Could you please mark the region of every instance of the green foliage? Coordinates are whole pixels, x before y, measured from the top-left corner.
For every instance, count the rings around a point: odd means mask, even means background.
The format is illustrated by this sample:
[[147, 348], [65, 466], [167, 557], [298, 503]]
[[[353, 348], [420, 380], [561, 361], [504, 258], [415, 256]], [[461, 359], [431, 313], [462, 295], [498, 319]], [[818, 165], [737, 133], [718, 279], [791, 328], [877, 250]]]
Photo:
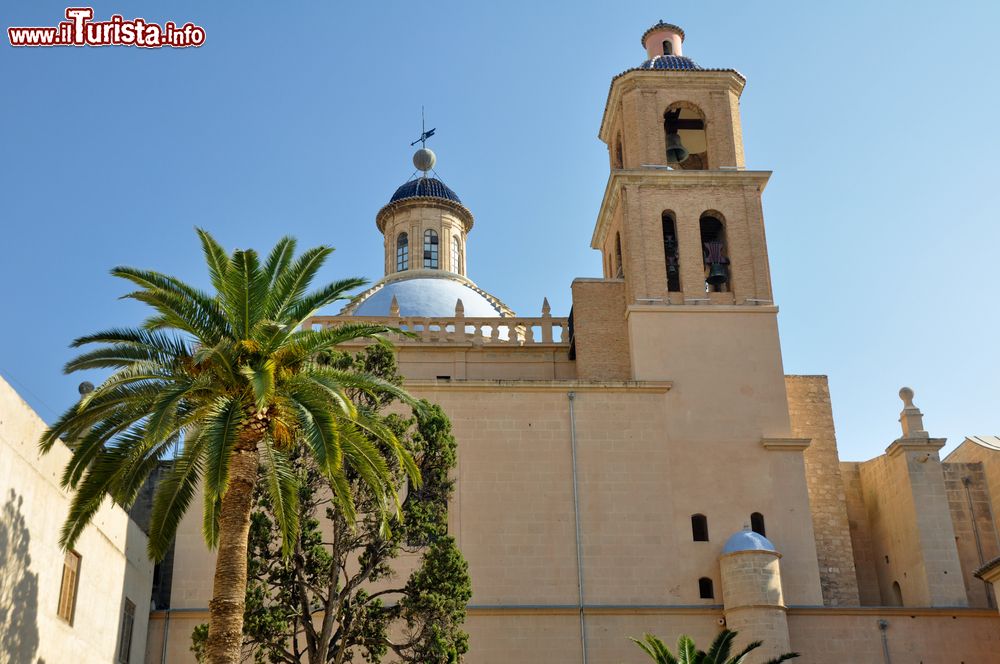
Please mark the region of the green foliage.
[[[678, 639], [676, 657], [669, 649], [662, 640], [651, 634], [645, 634], [642, 640], [632, 639], [656, 664], [745, 664], [749, 654], [761, 646], [763, 642], [757, 641], [751, 642], [735, 656], [731, 656], [732, 645], [739, 632], [725, 628], [715, 639], [707, 652], [698, 650], [690, 637], [682, 634]], [[798, 657], [799, 653], [787, 653], [770, 660], [765, 664], [777, 664]]]
[[69, 442], [73, 453], [62, 477], [62, 486], [74, 492], [71, 505], [59, 542], [70, 549], [108, 495], [127, 508], [150, 473], [181, 442], [182, 451], [155, 493], [148, 549], [152, 558], [161, 560], [200, 482], [205, 486], [204, 531], [207, 542], [213, 546], [219, 538], [219, 508], [229, 486], [230, 462], [238, 448], [261, 455], [269, 504], [273, 505], [278, 540], [284, 540], [286, 555], [296, 540], [299, 514], [295, 455], [308, 455], [334, 491], [331, 498], [337, 510], [353, 520], [355, 509], [351, 481], [362, 484], [385, 529], [398, 504], [390, 463], [418, 483], [418, 471], [393, 430], [373, 420], [372, 408], [354, 404], [351, 394], [379, 394], [416, 405], [397, 385], [353, 368], [337, 368], [314, 361], [317, 354], [331, 355], [345, 341], [376, 338], [391, 329], [384, 326], [351, 323], [319, 332], [301, 329], [303, 322], [321, 307], [343, 299], [364, 281], [348, 278], [309, 292], [311, 281], [333, 249], [319, 246], [295, 257], [295, 240], [286, 237], [278, 243], [263, 264], [253, 250], [224, 251], [208, 233], [198, 230], [215, 294], [201, 291], [171, 276], [123, 266], [111, 271], [137, 288], [123, 297], [148, 304], [154, 311], [141, 327], [107, 330], [76, 339], [73, 347], [93, 347], [66, 364], [66, 372], [99, 369], [113, 373], [65, 413], [44, 433], [39, 445], [45, 453], [60, 439]]
[[[448, 501], [455, 486], [449, 476], [456, 463], [456, 446], [447, 417], [440, 408], [426, 403], [410, 417], [400, 416], [392, 391], [353, 389], [348, 394], [357, 407], [372, 413], [373, 426], [390, 430], [416, 464], [423, 481], [419, 486], [409, 483], [401, 462], [391, 462], [388, 467], [396, 492], [402, 496], [402, 520], [387, 532], [379, 515], [378, 498], [348, 465], [346, 475], [357, 513], [355, 523], [332, 507], [329, 480], [306, 453], [293, 457], [292, 464], [300, 485], [298, 497], [300, 529], [291, 558], [281, 558], [275, 504], [269, 492], [258, 489], [251, 525], [247, 601], [244, 632], [245, 661], [254, 663], [381, 661], [433, 664], [459, 662], [468, 649], [468, 636], [462, 629], [472, 589], [466, 562], [447, 531]], [[329, 369], [373, 376], [394, 387], [401, 383], [392, 350], [376, 344], [359, 353], [323, 352], [316, 361]], [[420, 556], [420, 564], [408, 579], [398, 580], [393, 564], [404, 552]], [[203, 653], [206, 632], [199, 627], [193, 635], [193, 652]], [[372, 592], [375, 583], [384, 590]], [[320, 622], [325, 612], [330, 622]]]

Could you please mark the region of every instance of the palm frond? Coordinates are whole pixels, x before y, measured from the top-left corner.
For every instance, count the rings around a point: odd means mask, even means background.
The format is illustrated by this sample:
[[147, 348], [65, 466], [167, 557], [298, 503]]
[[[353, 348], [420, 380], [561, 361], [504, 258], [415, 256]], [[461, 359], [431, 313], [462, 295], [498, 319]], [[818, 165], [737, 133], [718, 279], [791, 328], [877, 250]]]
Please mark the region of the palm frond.
[[182, 516], [190, 503], [202, 475], [204, 443], [199, 433], [195, 431], [188, 436], [181, 454], [171, 462], [171, 467], [159, 483], [155, 493], [151, 515], [148, 548], [149, 555], [154, 560], [162, 560], [168, 550]]
[[262, 460], [266, 475], [268, 494], [270, 498], [272, 511], [275, 516], [282, 534], [282, 554], [288, 557], [293, 549], [294, 541], [298, 535], [299, 519], [298, 481], [290, 462], [285, 454], [275, 448], [270, 438], [265, 438], [262, 448]]
[[217, 293], [221, 293], [224, 289], [224, 283], [229, 264], [229, 257], [227, 253], [209, 233], [201, 228], [197, 228], [196, 231], [201, 241], [205, 260], [208, 267], [211, 282]]

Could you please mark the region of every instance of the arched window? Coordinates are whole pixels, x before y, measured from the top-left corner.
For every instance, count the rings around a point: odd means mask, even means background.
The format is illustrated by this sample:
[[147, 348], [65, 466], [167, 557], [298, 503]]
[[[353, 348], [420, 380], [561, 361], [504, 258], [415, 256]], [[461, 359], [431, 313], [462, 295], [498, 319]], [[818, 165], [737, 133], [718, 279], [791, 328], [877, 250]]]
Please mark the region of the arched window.
[[682, 170], [701, 170], [709, 168], [708, 150], [705, 117], [702, 111], [696, 106], [688, 102], [678, 102], [669, 106], [664, 114], [664, 127], [667, 164]]
[[758, 512], [751, 513], [751, 527], [752, 531], [766, 537], [765, 524], [764, 516]]
[[675, 220], [671, 212], [665, 210], [662, 214], [662, 230], [668, 291], [677, 292], [681, 291], [680, 282], [678, 243]]
[[439, 265], [439, 239], [436, 231], [429, 229], [424, 231], [423, 264], [424, 268], [438, 269]]
[[703, 250], [705, 277], [705, 292], [726, 292], [730, 290], [729, 262], [725, 230], [722, 220], [712, 213], [706, 213], [701, 216], [700, 225], [701, 240]]
[[893, 597], [891, 598], [893, 603], [892, 606], [904, 606], [901, 590], [900, 584], [898, 582], [894, 581], [892, 585], [892, 589]]
[[703, 577], [698, 580], [699, 592], [700, 599], [714, 599], [714, 594], [713, 581], [707, 577]]
[[663, 55], [673, 55], [673, 43], [669, 40], [663, 40], [662, 45]]
[[704, 514], [693, 514], [691, 518], [692, 531], [693, 541], [709, 541], [707, 518]]
[[622, 257], [622, 251], [620, 233], [616, 233], [615, 242], [615, 262], [616, 269], [615, 274], [615, 278], [624, 278], [624, 271]]
[[623, 150], [621, 133], [619, 133], [616, 140], [614, 152], [614, 162], [613, 167], [617, 169], [623, 168]]
[[408, 269], [409, 263], [409, 257], [408, 234], [404, 232], [398, 235], [396, 243], [396, 271], [404, 271]]
[[457, 273], [461, 273], [461, 249], [459, 237], [453, 235], [451, 242], [451, 270]]

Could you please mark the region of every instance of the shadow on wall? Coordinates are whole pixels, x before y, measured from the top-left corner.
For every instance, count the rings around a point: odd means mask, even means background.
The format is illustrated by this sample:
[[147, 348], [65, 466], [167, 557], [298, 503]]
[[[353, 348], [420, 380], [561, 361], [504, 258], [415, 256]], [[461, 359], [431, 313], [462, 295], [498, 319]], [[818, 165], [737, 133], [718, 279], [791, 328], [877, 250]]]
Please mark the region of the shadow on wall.
[[[38, 574], [31, 571], [31, 560], [29, 552], [30, 534], [21, 510], [23, 499], [11, 489], [0, 513], [0, 660], [11, 662], [33, 662], [39, 645], [39, 634], [37, 621], [38, 609]], [[37, 664], [44, 664], [41, 659]]]

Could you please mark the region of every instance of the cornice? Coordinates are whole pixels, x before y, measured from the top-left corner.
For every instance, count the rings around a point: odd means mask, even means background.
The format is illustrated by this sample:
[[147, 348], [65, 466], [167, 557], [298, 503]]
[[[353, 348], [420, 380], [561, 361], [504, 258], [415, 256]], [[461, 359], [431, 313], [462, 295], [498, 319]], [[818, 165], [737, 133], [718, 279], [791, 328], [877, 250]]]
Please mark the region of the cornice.
[[411, 380], [406, 381], [408, 389], [424, 391], [481, 391], [491, 392], [500, 389], [506, 392], [619, 392], [645, 393], [667, 393], [672, 387], [672, 381], [592, 381], [570, 380], [464, 380], [460, 379], [438, 380]]
[[756, 186], [760, 192], [767, 186], [772, 171], [744, 170], [674, 170], [655, 168], [641, 168], [639, 169], [614, 169], [609, 176], [591, 242], [592, 248], [599, 249], [604, 243], [611, 217], [619, 202], [622, 187], [627, 185], [652, 186], [663, 189], [684, 189], [711, 186]]
[[376, 225], [379, 231], [384, 233], [386, 220], [393, 212], [409, 207], [436, 208], [454, 212], [462, 219], [467, 234], [474, 226], [474, 217], [471, 211], [462, 204], [442, 198], [431, 196], [418, 196], [405, 198], [387, 204], [380, 209], [376, 216]]
[[946, 443], [946, 438], [921, 438], [902, 438], [898, 439], [889, 445], [886, 449], [886, 454], [891, 457], [907, 452], [920, 452], [937, 453]]
[[761, 445], [766, 449], [770, 451], [790, 451], [801, 452], [808, 448], [812, 441], [812, 438], [761, 438]]

